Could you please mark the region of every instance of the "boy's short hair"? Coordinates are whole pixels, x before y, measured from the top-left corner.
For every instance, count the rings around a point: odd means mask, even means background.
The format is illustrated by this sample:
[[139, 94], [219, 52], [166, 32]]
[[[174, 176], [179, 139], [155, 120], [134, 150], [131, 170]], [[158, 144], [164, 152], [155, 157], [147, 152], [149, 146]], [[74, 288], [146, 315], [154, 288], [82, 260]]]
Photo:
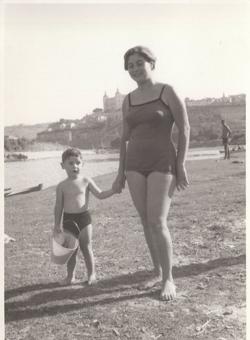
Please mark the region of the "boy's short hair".
[[67, 159], [72, 156], [79, 157], [82, 159], [82, 155], [80, 150], [77, 148], [69, 148], [65, 150], [62, 154], [62, 162], [63, 162]]

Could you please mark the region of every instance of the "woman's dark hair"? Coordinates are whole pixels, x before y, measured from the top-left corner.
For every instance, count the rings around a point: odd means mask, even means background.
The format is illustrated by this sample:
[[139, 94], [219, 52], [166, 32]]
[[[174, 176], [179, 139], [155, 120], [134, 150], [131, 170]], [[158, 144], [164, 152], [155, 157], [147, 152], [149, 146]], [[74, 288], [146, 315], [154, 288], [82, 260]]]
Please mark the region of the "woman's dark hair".
[[128, 58], [132, 55], [136, 53], [144, 57], [144, 59], [148, 62], [154, 63], [153, 64], [153, 66], [155, 66], [156, 58], [152, 51], [148, 48], [147, 47], [139, 45], [129, 49], [124, 55], [124, 66], [125, 70], [128, 70]]

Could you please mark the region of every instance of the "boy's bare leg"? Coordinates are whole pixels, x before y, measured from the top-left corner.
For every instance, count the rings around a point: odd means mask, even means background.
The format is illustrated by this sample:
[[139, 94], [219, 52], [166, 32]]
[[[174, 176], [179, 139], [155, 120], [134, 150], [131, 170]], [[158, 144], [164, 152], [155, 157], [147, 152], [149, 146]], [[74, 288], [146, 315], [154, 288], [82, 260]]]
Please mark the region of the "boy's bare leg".
[[77, 250], [76, 250], [71, 257], [67, 263], [67, 276], [64, 280], [59, 283], [62, 285], [69, 285], [75, 282], [76, 281], [75, 276], [76, 260]]
[[81, 231], [79, 239], [81, 251], [82, 251], [87, 269], [88, 277], [88, 285], [95, 283], [96, 279], [95, 264], [92, 246], [92, 225], [90, 224], [87, 226]]

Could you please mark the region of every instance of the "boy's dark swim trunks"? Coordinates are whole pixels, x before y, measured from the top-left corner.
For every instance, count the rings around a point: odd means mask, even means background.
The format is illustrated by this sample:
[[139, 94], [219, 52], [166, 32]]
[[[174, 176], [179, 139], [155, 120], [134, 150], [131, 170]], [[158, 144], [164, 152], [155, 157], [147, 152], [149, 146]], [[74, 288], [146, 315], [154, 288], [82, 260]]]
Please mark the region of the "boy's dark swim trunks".
[[229, 142], [229, 138], [227, 137], [223, 137], [222, 140], [223, 145], [226, 144], [230, 143]]
[[68, 213], [64, 212], [63, 217], [63, 226], [64, 230], [66, 230], [70, 232], [76, 237], [78, 238], [81, 231], [82, 230], [88, 225], [91, 224], [91, 216], [88, 210], [80, 213]]

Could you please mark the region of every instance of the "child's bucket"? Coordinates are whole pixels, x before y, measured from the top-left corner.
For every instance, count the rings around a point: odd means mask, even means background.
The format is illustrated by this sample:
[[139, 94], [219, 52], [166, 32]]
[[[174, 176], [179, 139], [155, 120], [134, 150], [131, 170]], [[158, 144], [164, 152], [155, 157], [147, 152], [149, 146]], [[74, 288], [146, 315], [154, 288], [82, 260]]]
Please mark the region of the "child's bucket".
[[63, 232], [52, 238], [51, 255], [51, 259], [53, 263], [61, 265], [66, 264], [70, 258], [79, 246], [79, 242], [77, 238], [75, 236], [68, 232]]

